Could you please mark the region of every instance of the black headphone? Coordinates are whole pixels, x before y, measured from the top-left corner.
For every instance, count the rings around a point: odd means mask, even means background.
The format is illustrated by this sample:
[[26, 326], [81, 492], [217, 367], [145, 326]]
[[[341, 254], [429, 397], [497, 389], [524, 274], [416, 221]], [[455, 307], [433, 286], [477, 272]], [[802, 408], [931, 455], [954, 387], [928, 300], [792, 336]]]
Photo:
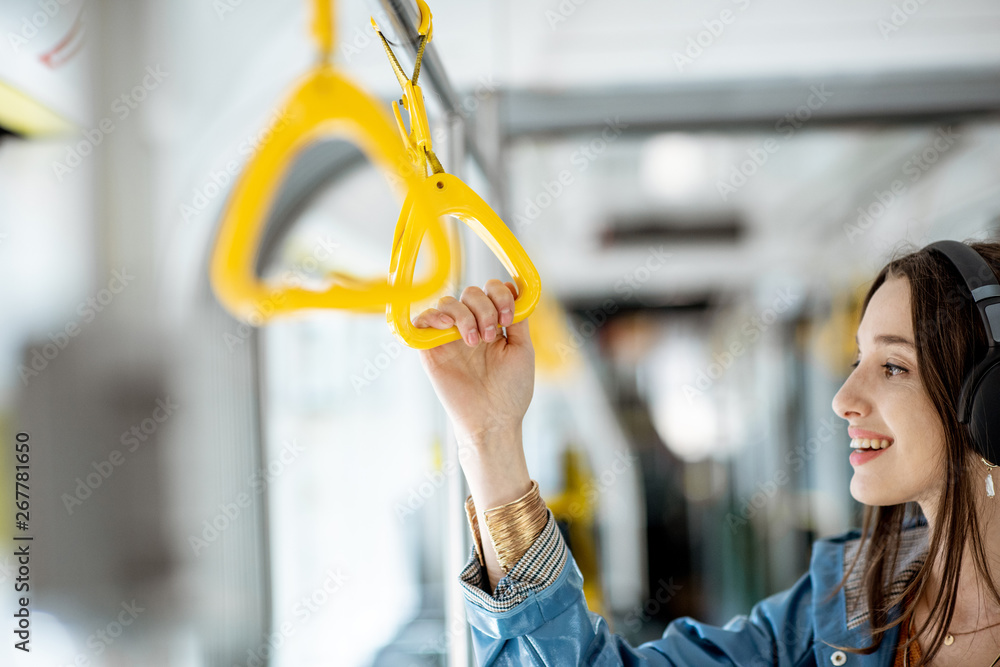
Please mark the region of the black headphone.
[[969, 424], [973, 447], [990, 465], [1000, 462], [1000, 286], [993, 271], [980, 254], [964, 243], [949, 240], [937, 242], [927, 246], [927, 250], [938, 252], [950, 261], [960, 273], [981, 316], [987, 335], [989, 346], [985, 357], [978, 362], [963, 382], [959, 399], [958, 416], [960, 423]]

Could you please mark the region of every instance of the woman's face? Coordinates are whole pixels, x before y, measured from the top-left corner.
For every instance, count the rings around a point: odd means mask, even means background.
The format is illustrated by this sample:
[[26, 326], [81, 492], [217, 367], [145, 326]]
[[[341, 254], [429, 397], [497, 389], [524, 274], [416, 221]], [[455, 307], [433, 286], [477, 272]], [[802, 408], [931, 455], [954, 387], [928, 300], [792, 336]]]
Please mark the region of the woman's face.
[[868, 449], [852, 448], [850, 456], [854, 472], [850, 487], [852, 496], [861, 503], [878, 506], [899, 504], [910, 501], [933, 503], [943, 489], [945, 462], [944, 428], [924, 386], [917, 363], [912, 319], [909, 280], [903, 277], [887, 279], [872, 297], [857, 331], [858, 355], [856, 367], [833, 399], [833, 411], [848, 421], [852, 447], [868, 444]]

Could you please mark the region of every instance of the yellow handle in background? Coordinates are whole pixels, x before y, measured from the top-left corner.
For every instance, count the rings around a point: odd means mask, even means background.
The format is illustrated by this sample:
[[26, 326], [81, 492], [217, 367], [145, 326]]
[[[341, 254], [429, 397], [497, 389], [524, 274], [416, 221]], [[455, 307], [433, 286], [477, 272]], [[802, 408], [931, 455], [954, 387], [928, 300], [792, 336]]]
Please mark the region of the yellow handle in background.
[[[304, 78], [278, 113], [280, 120], [237, 180], [221, 222], [211, 260], [211, 281], [218, 300], [236, 317], [259, 325], [276, 315], [306, 308], [382, 309], [387, 303], [416, 301], [433, 295], [448, 282], [451, 259], [447, 233], [434, 207], [439, 205], [423, 183], [426, 175], [411, 162], [398, 136], [395, 124], [382, 105], [328, 65], [322, 65]], [[363, 289], [334, 284], [323, 292], [265, 283], [256, 276], [255, 265], [265, 225], [279, 188], [298, 152], [311, 142], [330, 136], [339, 136], [357, 145], [373, 164], [377, 165], [397, 191], [405, 191], [411, 227], [422, 236], [427, 231], [431, 247], [431, 260], [427, 276], [417, 283], [393, 284], [388, 280], [355, 280]]]
[[[537, 270], [515, 236], [486, 202], [458, 177], [447, 173], [439, 173], [425, 179], [420, 187], [437, 215], [454, 215], [475, 231], [502, 263], [510, 275], [518, 290], [513, 321], [518, 323], [529, 316], [538, 303], [541, 293], [541, 281]], [[397, 242], [394, 246], [389, 278], [390, 285], [405, 290], [412, 281], [423, 232], [420, 225], [411, 223], [416, 211], [405, 204], [401, 212], [397, 227]], [[411, 321], [411, 301], [399, 301], [386, 305], [387, 320], [392, 331], [404, 344], [417, 349], [429, 349], [461, 338], [457, 326], [447, 330], [415, 327]]]
[[582, 358], [578, 342], [573, 341], [573, 333], [569, 326], [566, 313], [556, 300], [548, 292], [541, 297], [532, 317], [530, 335], [535, 355], [535, 366], [537, 375], [552, 381], [564, 381], [573, 378], [581, 366]]
[[332, 0], [313, 0], [313, 16], [312, 31], [313, 37], [323, 62], [328, 62], [334, 46], [336, 27], [334, 23], [334, 9]]

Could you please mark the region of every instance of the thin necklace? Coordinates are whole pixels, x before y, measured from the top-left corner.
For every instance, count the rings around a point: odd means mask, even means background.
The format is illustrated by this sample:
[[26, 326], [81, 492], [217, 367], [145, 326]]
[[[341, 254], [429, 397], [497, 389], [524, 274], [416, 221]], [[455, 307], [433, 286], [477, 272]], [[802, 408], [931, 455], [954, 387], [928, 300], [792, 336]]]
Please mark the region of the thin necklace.
[[[904, 667], [909, 667], [910, 642], [908, 640], [904, 645]], [[957, 634], [962, 635], [967, 634], [971, 634], [980, 630], [995, 626], [987, 626], [986, 628], [982, 628], [975, 630], [962, 633], [949, 633], [948, 637], [951, 637], [953, 643], [954, 640], [952, 634]], [[915, 619], [912, 615], [908, 626], [908, 634], [912, 637]], [[1000, 653], [997, 656], [987, 667], [996, 667], [997, 663], [1000, 662]], [[950, 643], [946, 639], [946, 643], [950, 645]], [[1000, 623], [996, 623], [995, 625], [1000, 625]]]
[[999, 622], [970, 631], [962, 632], [950, 632], [945, 636], [944, 644], [949, 646], [953, 644], [955, 636], [959, 636], [971, 634], [983, 630], [995, 627], [1000, 625], [1000, 620]]

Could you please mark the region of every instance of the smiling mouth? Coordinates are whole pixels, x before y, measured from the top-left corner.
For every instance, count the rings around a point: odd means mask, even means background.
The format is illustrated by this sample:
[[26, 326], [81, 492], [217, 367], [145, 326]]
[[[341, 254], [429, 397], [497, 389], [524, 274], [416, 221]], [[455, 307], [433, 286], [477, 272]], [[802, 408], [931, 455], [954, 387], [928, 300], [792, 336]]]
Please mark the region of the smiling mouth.
[[882, 439], [853, 438], [849, 446], [854, 449], [867, 450], [869, 449], [874, 450], [884, 449], [888, 447], [892, 444], [892, 440]]

